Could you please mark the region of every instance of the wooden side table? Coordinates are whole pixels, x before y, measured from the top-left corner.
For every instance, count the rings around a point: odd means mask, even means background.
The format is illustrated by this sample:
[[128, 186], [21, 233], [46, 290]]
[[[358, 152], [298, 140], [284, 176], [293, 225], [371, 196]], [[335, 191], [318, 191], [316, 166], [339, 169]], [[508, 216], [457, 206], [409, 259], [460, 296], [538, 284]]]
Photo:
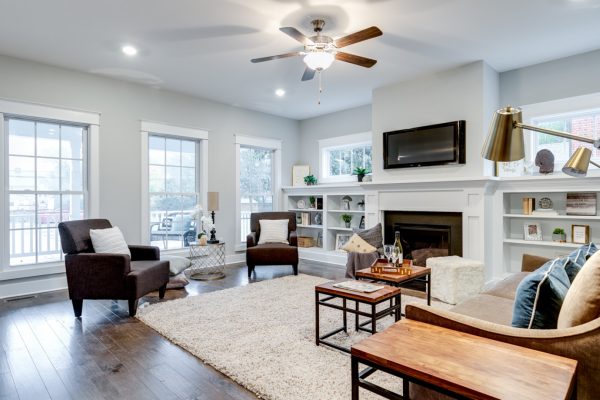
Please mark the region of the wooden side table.
[[197, 243], [190, 243], [189, 248], [189, 258], [192, 262], [189, 275], [190, 279], [199, 280], [215, 280], [224, 278], [225, 276], [224, 270], [225, 266], [225, 242], [218, 242], [220, 243], [212, 244], [200, 245]]
[[[328, 338], [342, 331], [347, 332], [347, 312], [351, 313], [355, 315], [355, 330], [362, 330], [373, 334], [376, 333], [376, 321], [381, 318], [388, 315], [393, 315], [397, 322], [401, 317], [401, 308], [400, 289], [389, 286], [385, 286], [380, 290], [370, 293], [357, 292], [334, 287], [335, 282], [327, 282], [323, 284], [315, 286], [315, 339], [317, 347], [321, 344], [331, 347], [349, 354], [350, 350], [327, 341]], [[323, 306], [343, 311], [343, 326], [332, 331], [320, 336], [320, 323], [319, 310], [320, 306]], [[390, 306], [378, 312], [376, 310], [377, 305], [390, 299]], [[370, 306], [370, 312], [360, 311], [359, 306], [361, 303]], [[356, 304], [354, 310], [346, 305], [348, 300], [352, 301]], [[342, 300], [342, 305], [334, 304], [330, 301], [338, 298]], [[359, 316], [370, 317], [366, 322], [359, 323]], [[365, 328], [366, 325], [371, 325], [370, 328]], [[326, 296], [320, 299], [320, 295]]]
[[356, 279], [365, 279], [382, 282], [392, 286], [400, 287], [410, 282], [417, 281], [425, 282], [426, 287], [427, 305], [430, 305], [431, 301], [431, 268], [418, 266], [413, 266], [412, 268], [413, 272], [409, 275], [405, 275], [384, 273], [372, 273], [370, 267], [359, 270], [355, 272]]
[[[559, 400], [569, 399], [573, 396], [577, 361], [547, 353], [411, 320], [404, 319], [382, 332], [367, 338], [351, 347], [352, 399], [358, 400], [360, 387], [390, 399], [409, 399], [409, 381], [458, 399], [532, 399]], [[365, 379], [378, 369], [403, 379], [403, 395], [392, 392]], [[359, 373], [358, 364], [368, 365], [366, 369]]]

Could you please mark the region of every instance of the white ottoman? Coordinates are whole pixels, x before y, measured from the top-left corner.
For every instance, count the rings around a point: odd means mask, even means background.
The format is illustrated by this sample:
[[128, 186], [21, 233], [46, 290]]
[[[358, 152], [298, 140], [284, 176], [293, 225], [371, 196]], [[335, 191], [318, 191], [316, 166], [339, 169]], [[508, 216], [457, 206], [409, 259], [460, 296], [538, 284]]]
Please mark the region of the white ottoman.
[[426, 259], [426, 265], [431, 268], [431, 295], [436, 298], [444, 302], [451, 304], [456, 304], [461, 302], [469, 297], [478, 293], [482, 290], [484, 283], [484, 264], [478, 261], [467, 259], [457, 256], [448, 256], [446, 257], [434, 257]]

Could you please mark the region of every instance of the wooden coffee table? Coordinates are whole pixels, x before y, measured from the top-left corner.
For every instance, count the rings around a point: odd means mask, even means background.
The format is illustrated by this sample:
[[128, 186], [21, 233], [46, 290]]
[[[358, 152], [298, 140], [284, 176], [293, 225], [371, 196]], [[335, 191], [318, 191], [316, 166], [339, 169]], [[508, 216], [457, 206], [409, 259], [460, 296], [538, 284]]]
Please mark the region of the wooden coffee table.
[[[362, 330], [373, 334], [376, 333], [376, 321], [381, 318], [388, 315], [394, 315], [395, 321], [398, 321], [401, 317], [401, 307], [400, 290], [399, 288], [386, 285], [381, 289], [371, 293], [365, 293], [337, 288], [333, 286], [336, 282], [326, 282], [326, 283], [315, 286], [315, 339], [317, 347], [321, 344], [349, 353], [349, 349], [337, 345], [326, 340], [328, 338], [342, 331], [347, 332], [347, 313], [349, 312], [355, 315], [355, 330]], [[320, 336], [320, 323], [319, 310], [320, 306], [332, 308], [343, 311], [343, 326], [332, 331]], [[390, 306], [378, 312], [376, 310], [377, 305], [390, 299]], [[359, 306], [362, 303], [370, 306], [370, 312], [360, 311]], [[342, 306], [330, 302], [337, 298], [342, 299]], [[354, 309], [347, 307], [347, 300], [353, 301], [355, 305]], [[370, 317], [366, 322], [359, 323], [359, 316]], [[370, 329], [363, 326], [370, 324]], [[326, 297], [319, 297], [324, 294]]]
[[[380, 370], [403, 379], [403, 392], [408, 394], [409, 381], [455, 398], [482, 399], [562, 399], [568, 399], [573, 396], [577, 361], [547, 353], [411, 320], [403, 319], [382, 332], [367, 338], [351, 347], [352, 399], [359, 400], [359, 386], [389, 399], [409, 399], [407, 395], [399, 395], [365, 380], [373, 372]], [[358, 368], [359, 363], [367, 365], [366, 369], [360, 372]]]
[[386, 283], [392, 286], [400, 287], [410, 282], [419, 281], [424, 282], [426, 286], [427, 305], [430, 305], [431, 301], [431, 268], [418, 266], [413, 266], [411, 275], [407, 275], [380, 273], [372, 273], [370, 267], [359, 270], [355, 272], [356, 279], [366, 279]]

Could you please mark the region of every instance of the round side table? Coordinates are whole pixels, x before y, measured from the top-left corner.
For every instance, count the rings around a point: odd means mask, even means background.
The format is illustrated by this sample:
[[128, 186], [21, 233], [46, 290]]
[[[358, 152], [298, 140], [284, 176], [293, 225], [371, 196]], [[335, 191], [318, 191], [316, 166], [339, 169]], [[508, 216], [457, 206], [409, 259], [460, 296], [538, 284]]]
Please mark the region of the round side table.
[[189, 258], [192, 263], [190, 270], [189, 277], [190, 279], [207, 281], [221, 279], [225, 277], [224, 269], [225, 267], [225, 242], [219, 242], [221, 243], [201, 245], [197, 243], [189, 243]]

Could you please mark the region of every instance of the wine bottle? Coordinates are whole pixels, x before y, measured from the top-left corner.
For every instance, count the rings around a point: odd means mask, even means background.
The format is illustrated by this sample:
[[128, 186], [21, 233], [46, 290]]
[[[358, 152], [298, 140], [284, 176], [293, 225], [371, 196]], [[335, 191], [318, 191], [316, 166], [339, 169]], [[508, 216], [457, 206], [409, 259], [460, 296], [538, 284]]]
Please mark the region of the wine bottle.
[[398, 267], [402, 266], [403, 258], [403, 251], [401, 242], [400, 237], [400, 233], [401, 232], [397, 231], [395, 233], [395, 237], [393, 253], [395, 261], [396, 267]]

